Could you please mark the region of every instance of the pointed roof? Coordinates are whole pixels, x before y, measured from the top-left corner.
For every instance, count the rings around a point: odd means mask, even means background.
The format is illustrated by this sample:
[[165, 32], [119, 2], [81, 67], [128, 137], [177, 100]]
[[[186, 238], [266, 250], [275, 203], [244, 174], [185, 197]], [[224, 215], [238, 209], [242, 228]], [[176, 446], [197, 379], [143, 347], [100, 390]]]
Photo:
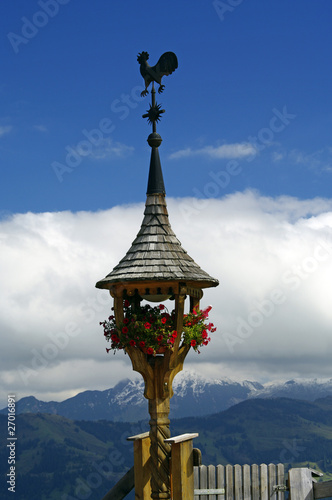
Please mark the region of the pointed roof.
[[198, 285], [202, 288], [216, 286], [220, 283], [201, 269], [182, 247], [170, 226], [167, 209], [165, 195], [160, 193], [147, 195], [143, 221], [140, 230], [127, 253], [110, 274], [96, 284], [97, 288], [109, 288], [111, 284], [118, 282], [169, 281], [179, 281]]

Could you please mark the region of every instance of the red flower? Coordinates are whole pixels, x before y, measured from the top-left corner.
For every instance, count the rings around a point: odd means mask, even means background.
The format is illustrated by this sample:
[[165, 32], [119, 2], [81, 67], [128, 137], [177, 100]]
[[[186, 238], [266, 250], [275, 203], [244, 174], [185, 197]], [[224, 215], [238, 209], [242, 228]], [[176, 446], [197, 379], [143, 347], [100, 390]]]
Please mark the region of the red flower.
[[206, 331], [207, 330], [203, 330], [202, 334], [202, 338], [205, 339], [209, 336], [208, 335]]
[[120, 342], [119, 341], [119, 339], [117, 335], [116, 334], [112, 334], [111, 336], [111, 340], [115, 342], [116, 343]]
[[161, 335], [160, 334], [157, 338], [157, 341], [160, 342], [163, 340], [163, 336]]
[[108, 353], [111, 349], [110, 348], [106, 348], [106, 352]]
[[154, 353], [154, 352], [153, 348], [149, 347], [148, 349], [147, 347], [147, 354], [151, 354], [150, 355]]
[[129, 319], [128, 318], [124, 318], [123, 322], [125, 323], [123, 324], [128, 324], [129, 323]]
[[151, 324], [148, 322], [147, 321], [144, 325], [145, 329], [150, 329], [151, 328]]
[[169, 341], [172, 345], [173, 343], [174, 345], [175, 339], [174, 337], [170, 337]]
[[190, 343], [190, 345], [194, 347], [195, 345], [196, 347], [196, 340], [192, 339]]
[[177, 331], [174, 330], [172, 334], [172, 338], [174, 338], [174, 340], [177, 336]]
[[197, 310], [194, 308], [192, 312], [193, 312], [194, 315], [197, 315]]
[[167, 322], [167, 318], [165, 317], [164, 316], [161, 320], [162, 324], [165, 324]]
[[136, 344], [135, 340], [131, 339], [133, 340], [130, 340], [129, 344], [131, 345], [129, 346], [135, 346]]
[[162, 310], [166, 307], [162, 304], [160, 304], [159, 307], [160, 310]]
[[139, 346], [142, 347], [140, 348], [145, 347], [145, 342], [144, 341], [140, 341]]
[[122, 333], [127, 334], [128, 333], [128, 329], [125, 325], [122, 329]]
[[124, 302], [124, 307], [126, 307], [126, 308], [130, 306], [130, 302], [126, 299]]

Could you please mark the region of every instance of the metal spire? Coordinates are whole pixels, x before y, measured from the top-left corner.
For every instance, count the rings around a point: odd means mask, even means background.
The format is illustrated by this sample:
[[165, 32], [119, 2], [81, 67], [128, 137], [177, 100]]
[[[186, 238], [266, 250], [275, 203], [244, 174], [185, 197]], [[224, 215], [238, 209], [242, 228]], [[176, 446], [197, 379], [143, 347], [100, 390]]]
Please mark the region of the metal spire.
[[154, 82], [152, 82], [152, 91], [151, 89], [152, 102], [149, 109], [146, 114], [143, 115], [143, 118], [147, 118], [148, 122], [152, 124], [152, 132], [147, 139], [148, 143], [152, 149], [151, 154], [149, 174], [147, 190], [147, 195], [156, 194], [165, 194], [165, 189], [161, 165], [159, 153], [158, 149], [162, 141], [161, 136], [156, 131], [156, 123], [161, 119], [161, 114], [165, 112], [165, 110], [161, 109], [161, 105], [157, 104], [155, 98], [156, 92], [154, 86]]

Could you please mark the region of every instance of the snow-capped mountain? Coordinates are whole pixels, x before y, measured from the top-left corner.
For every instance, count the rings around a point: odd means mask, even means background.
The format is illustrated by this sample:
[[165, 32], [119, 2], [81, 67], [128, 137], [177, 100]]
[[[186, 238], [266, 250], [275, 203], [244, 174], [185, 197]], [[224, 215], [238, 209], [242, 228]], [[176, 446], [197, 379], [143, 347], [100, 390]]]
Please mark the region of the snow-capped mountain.
[[[191, 371], [182, 371], [174, 380], [173, 385], [174, 395], [171, 401], [171, 418], [179, 418], [193, 416], [197, 417], [220, 412], [240, 402], [250, 398], [261, 398], [284, 397], [313, 401], [316, 399], [332, 395], [332, 380], [297, 380], [263, 385], [259, 383], [250, 381], [236, 382], [229, 379], [209, 379]], [[114, 387], [104, 391], [85, 391], [73, 397], [62, 402], [42, 402], [32, 396], [21, 399], [17, 404], [17, 413], [42, 413], [57, 414], [75, 420], [99, 420], [128, 421], [135, 422], [149, 418], [147, 402], [143, 395], [144, 389], [144, 384], [142, 380], [123, 380]], [[0, 413], [6, 413], [8, 408], [4, 408]]]

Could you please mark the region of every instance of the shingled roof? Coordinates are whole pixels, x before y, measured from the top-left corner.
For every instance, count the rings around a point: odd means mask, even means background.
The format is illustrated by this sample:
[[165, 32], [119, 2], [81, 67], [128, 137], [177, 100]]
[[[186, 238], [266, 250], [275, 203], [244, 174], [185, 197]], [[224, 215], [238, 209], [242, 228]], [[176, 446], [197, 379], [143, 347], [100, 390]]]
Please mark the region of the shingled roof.
[[97, 283], [97, 288], [108, 288], [108, 284], [117, 282], [150, 281], [165, 281], [200, 282], [202, 287], [218, 286], [218, 281], [201, 269], [182, 247], [175, 235], [170, 225], [168, 216], [165, 194], [148, 194], [146, 202], [143, 221], [139, 232], [125, 256], [107, 277]]
[[219, 282], [201, 269], [182, 247], [180, 241], [176, 238], [169, 221], [165, 195], [165, 190], [159, 155], [158, 147], [152, 147], [147, 195], [143, 221], [140, 230], [127, 253], [115, 268], [103, 279], [96, 284], [96, 288], [108, 288], [113, 284], [118, 282], [171, 281], [179, 281], [189, 283], [197, 283], [201, 288], [217, 286]]

